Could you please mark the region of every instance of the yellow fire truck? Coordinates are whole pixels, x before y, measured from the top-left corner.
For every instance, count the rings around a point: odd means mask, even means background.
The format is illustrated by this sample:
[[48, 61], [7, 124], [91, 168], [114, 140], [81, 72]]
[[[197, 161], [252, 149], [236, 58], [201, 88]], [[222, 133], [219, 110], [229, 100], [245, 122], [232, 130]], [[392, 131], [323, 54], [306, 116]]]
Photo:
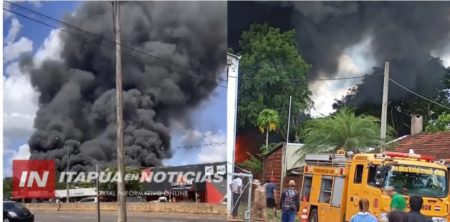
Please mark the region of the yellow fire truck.
[[358, 154], [354, 155], [332, 154], [310, 154], [305, 157], [306, 164], [304, 168], [303, 182], [300, 191], [300, 206], [299, 217], [301, 222], [348, 222], [358, 211], [358, 201], [362, 198], [368, 199], [370, 203], [370, 212], [382, 222], [387, 220], [387, 214], [390, 210], [390, 197], [384, 192], [384, 188], [388, 186], [392, 187], [407, 200], [411, 196], [422, 196], [424, 201], [421, 213], [432, 218], [434, 222], [446, 222], [449, 214], [448, 177], [447, 168], [442, 161], [434, 161], [432, 157], [410, 153], [386, 152], [382, 154]]

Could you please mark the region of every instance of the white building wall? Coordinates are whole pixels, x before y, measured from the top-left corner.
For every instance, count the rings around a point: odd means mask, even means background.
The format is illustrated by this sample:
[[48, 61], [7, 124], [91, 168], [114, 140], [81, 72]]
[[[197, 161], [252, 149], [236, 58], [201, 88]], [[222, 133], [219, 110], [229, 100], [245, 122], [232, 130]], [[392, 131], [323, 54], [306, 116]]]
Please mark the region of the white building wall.
[[228, 215], [231, 215], [232, 197], [231, 191], [228, 187], [232, 180], [232, 174], [234, 173], [235, 155], [236, 124], [237, 107], [238, 85], [238, 75], [239, 61], [240, 57], [229, 53], [227, 55], [227, 120], [227, 183], [227, 207]]

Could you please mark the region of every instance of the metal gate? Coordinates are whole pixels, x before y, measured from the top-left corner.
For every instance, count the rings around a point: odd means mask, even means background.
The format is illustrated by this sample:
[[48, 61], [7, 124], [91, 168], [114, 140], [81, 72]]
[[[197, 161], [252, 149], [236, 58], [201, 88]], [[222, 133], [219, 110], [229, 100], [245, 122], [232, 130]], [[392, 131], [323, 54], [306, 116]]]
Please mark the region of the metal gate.
[[241, 177], [243, 186], [242, 191], [239, 195], [233, 195], [232, 197], [231, 212], [232, 212], [237, 209], [238, 217], [240, 219], [244, 219], [244, 221], [251, 221], [251, 217], [252, 195], [252, 189], [253, 175], [248, 173], [232, 173], [233, 179], [237, 177]]

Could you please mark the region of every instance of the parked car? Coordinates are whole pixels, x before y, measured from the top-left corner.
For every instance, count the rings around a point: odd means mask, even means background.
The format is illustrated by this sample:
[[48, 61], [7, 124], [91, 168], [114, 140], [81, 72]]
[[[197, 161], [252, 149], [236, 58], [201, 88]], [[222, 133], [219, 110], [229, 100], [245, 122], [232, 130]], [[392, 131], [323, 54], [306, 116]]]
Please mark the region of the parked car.
[[78, 202], [89, 203], [96, 203], [97, 201], [97, 197], [87, 197], [82, 199]]
[[157, 202], [168, 202], [168, 200], [166, 196], [163, 196], [159, 197]]
[[28, 209], [19, 203], [11, 201], [4, 201], [3, 204], [3, 221], [6, 222], [34, 222], [34, 216], [32, 212]]

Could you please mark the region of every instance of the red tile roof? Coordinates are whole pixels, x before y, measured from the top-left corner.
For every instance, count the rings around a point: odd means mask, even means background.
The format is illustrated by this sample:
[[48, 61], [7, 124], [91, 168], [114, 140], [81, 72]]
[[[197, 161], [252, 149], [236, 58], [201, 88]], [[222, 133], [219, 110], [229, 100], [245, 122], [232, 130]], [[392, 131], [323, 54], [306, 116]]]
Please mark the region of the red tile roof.
[[420, 154], [426, 154], [434, 156], [437, 159], [450, 159], [450, 132], [439, 132], [437, 133], [423, 133], [413, 136], [409, 136], [404, 139], [399, 141], [397, 147], [394, 149], [399, 152], [407, 152], [411, 149], [413, 149], [415, 153]]

